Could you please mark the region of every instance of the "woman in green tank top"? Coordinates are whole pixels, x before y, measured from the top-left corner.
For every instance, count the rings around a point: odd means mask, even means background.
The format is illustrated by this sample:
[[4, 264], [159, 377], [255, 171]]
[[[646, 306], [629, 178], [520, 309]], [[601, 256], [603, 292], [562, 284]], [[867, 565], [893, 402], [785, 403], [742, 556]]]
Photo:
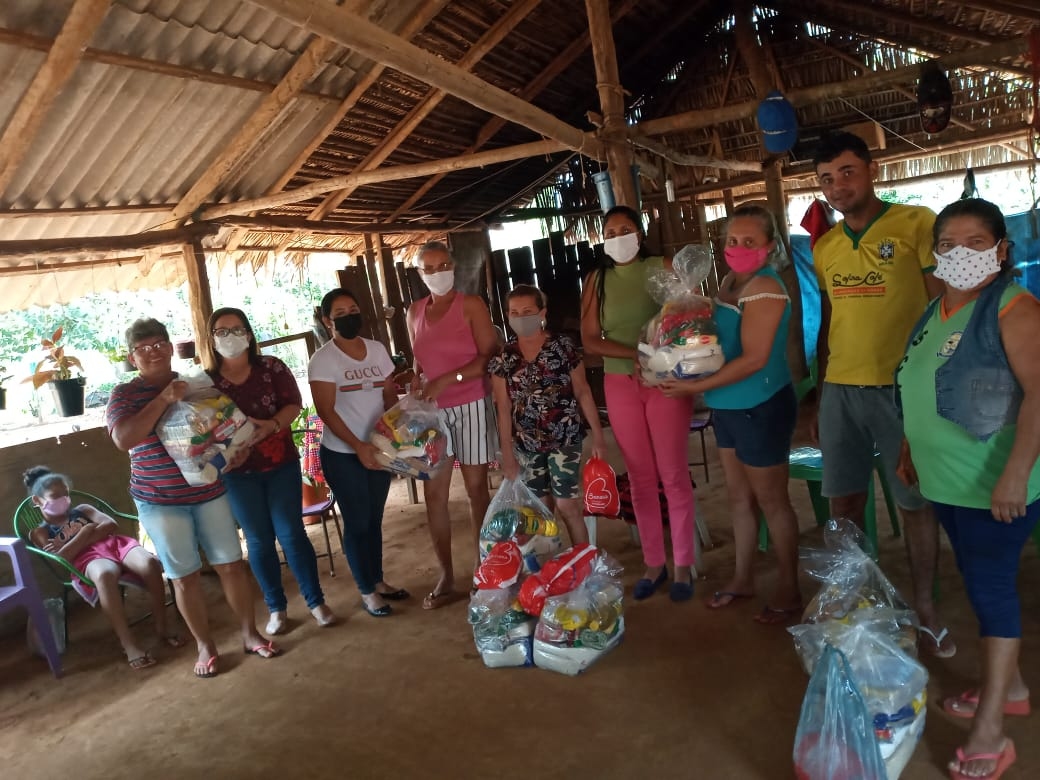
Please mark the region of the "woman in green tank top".
[[646, 571], [633, 590], [635, 600], [647, 599], [667, 578], [666, 559], [660, 491], [666, 496], [674, 566], [674, 580], [669, 593], [673, 602], [687, 601], [693, 596], [692, 567], [695, 563], [693, 487], [688, 473], [687, 444], [693, 407], [692, 398], [666, 398], [659, 390], [641, 384], [636, 367], [636, 347], [645, 324], [659, 309], [645, 288], [649, 272], [671, 266], [669, 259], [645, 256], [641, 215], [626, 206], [617, 206], [606, 213], [603, 226], [605, 255], [601, 264], [586, 280], [582, 303], [581, 333], [585, 354], [603, 356], [605, 372], [604, 384], [609, 422], [627, 467]]

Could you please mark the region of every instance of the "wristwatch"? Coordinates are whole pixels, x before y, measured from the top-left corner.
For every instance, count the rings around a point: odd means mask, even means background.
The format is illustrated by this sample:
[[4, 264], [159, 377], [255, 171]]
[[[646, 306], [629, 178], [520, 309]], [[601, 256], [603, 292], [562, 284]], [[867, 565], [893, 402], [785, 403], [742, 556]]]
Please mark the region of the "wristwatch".
[[455, 376], [456, 382], [460, 383], [464, 381], [464, 377], [462, 373], [463, 372], [457, 372]]

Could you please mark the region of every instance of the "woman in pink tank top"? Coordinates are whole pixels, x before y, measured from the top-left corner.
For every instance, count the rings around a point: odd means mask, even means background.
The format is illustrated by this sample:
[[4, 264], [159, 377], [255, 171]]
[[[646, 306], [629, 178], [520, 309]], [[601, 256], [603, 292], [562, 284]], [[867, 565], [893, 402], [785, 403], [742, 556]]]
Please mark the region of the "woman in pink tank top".
[[[488, 464], [497, 457], [498, 445], [487, 367], [490, 358], [499, 348], [499, 339], [486, 304], [477, 296], [463, 294], [454, 289], [454, 262], [447, 246], [440, 242], [428, 242], [419, 251], [420, 272], [432, 295], [412, 303], [407, 319], [413, 349], [415, 375], [421, 379], [421, 397], [436, 402], [449, 433], [451, 452], [458, 461], [469, 499], [473, 550], [476, 555], [480, 527], [489, 503], [487, 480]], [[440, 578], [423, 602], [424, 609], [435, 609], [455, 599], [448, 500], [453, 468], [443, 468], [423, 484], [429, 529], [441, 572]]]

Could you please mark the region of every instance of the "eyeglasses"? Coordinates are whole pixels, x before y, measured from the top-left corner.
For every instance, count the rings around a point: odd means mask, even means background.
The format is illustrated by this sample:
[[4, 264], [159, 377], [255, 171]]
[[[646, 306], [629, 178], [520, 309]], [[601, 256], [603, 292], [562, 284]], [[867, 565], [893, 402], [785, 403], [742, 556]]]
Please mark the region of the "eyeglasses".
[[452, 269], [454, 265], [451, 261], [447, 261], [433, 268], [423, 267], [419, 268], [421, 275], [430, 275]]
[[212, 336], [219, 338], [224, 338], [230, 335], [232, 335], [240, 337], [248, 334], [248, 329], [242, 326], [236, 326], [229, 328], [223, 327], [212, 330]]
[[140, 355], [147, 356], [154, 354], [158, 354], [162, 352], [167, 348], [171, 346], [170, 342], [166, 340], [162, 340], [151, 344], [142, 344], [134, 347], [131, 351]]

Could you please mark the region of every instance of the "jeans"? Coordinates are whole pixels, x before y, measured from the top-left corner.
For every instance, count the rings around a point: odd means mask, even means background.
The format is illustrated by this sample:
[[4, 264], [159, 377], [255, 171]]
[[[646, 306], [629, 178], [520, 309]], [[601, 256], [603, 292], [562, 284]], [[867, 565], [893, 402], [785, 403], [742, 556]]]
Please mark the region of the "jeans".
[[605, 391], [609, 420], [629, 474], [633, 503], [645, 564], [650, 567], [665, 565], [666, 557], [658, 483], [663, 486], [667, 501], [674, 563], [678, 567], [694, 565], [694, 496], [688, 468], [688, 441], [693, 410], [693, 398], [667, 398], [659, 390], [641, 385], [630, 375], [606, 374]]
[[382, 525], [384, 509], [393, 476], [388, 472], [371, 470], [362, 465], [356, 454], [336, 452], [322, 446], [320, 452], [322, 470], [339, 506], [343, 522], [343, 549], [358, 588], [363, 595], [374, 593], [376, 584], [383, 580], [382, 557]]
[[277, 538], [308, 607], [312, 609], [326, 603], [319, 581], [315, 551], [305, 530], [302, 519], [302, 479], [299, 461], [294, 460], [273, 470], [260, 472], [228, 472], [223, 477], [233, 512], [246, 537], [249, 564], [262, 590], [266, 606], [270, 612], [286, 611], [287, 602], [281, 579], [281, 565], [275, 545]]
[[995, 520], [989, 509], [969, 508], [933, 502], [935, 516], [947, 533], [971, 604], [979, 622], [981, 637], [1021, 638], [1021, 607], [1017, 584], [1021, 553], [1040, 517], [1040, 500], [1027, 505], [1025, 516], [1015, 518], [1010, 524]]

